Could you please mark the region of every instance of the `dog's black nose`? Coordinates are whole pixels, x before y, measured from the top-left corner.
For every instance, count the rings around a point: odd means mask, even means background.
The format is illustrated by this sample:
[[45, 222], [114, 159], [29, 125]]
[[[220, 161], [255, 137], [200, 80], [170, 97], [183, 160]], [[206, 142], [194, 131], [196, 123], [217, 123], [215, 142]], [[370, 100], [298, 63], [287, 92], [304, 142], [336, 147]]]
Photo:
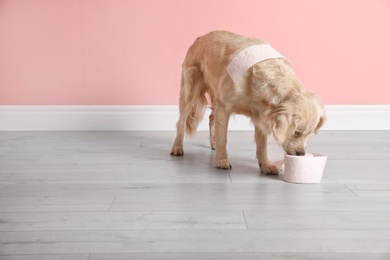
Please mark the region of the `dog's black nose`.
[[297, 151], [295, 155], [298, 156], [304, 156], [305, 155], [305, 151]]

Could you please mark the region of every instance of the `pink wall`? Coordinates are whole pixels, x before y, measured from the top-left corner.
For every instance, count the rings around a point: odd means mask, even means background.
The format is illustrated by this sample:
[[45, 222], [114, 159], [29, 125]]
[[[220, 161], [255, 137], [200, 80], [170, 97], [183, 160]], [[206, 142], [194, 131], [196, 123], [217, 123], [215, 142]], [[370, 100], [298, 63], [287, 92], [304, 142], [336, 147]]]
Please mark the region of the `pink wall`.
[[293, 0], [231, 0], [34, 0], [0, 0], [0, 105], [36, 104], [139, 105], [162, 105], [177, 104], [181, 63], [188, 47], [197, 36], [215, 29], [226, 29], [251, 36], [264, 38], [292, 61], [300, 78], [308, 88], [320, 94], [326, 104], [390, 104], [390, 72], [390, 0], [384, 0]]

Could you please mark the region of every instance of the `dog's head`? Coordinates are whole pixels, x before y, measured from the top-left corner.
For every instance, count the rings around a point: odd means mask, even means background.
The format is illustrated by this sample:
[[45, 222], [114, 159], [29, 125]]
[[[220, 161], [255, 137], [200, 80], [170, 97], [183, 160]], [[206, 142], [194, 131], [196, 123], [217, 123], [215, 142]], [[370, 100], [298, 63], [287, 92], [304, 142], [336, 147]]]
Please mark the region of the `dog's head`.
[[292, 155], [305, 155], [305, 152], [307, 136], [312, 132], [316, 134], [322, 126], [325, 120], [325, 112], [320, 100], [314, 93], [307, 92], [297, 99], [287, 100], [273, 107], [269, 113], [271, 125], [270, 124], [271, 130], [277, 143], [282, 146], [287, 154]]

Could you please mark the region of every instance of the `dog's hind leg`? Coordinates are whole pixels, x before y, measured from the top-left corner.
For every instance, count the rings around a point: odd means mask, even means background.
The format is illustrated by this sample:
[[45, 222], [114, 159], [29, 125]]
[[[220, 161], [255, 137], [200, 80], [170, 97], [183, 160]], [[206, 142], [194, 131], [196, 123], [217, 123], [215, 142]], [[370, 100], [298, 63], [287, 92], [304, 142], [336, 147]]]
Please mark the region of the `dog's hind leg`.
[[215, 144], [216, 140], [215, 133], [215, 123], [213, 109], [209, 117], [209, 127], [210, 141], [210, 145], [212, 150], [215, 150]]
[[176, 125], [177, 131], [176, 136], [170, 155], [181, 156], [184, 154], [183, 145], [186, 123], [189, 112], [185, 108], [186, 97], [185, 96], [185, 90], [182, 88], [185, 88], [184, 76], [182, 72], [181, 87], [179, 105], [179, 110], [180, 114], [179, 119]]
[[184, 114], [182, 117], [182, 109], [180, 109], [180, 117], [178, 121], [176, 126], [177, 128], [177, 132], [175, 140], [170, 154], [173, 155], [178, 156], [182, 156], [184, 153], [183, 146], [183, 142], [185, 130], [185, 118]]
[[180, 100], [179, 103], [180, 116], [176, 126], [177, 126], [177, 134], [173, 146], [171, 150], [171, 155], [180, 156], [184, 154], [183, 145], [183, 141], [185, 132], [190, 136], [194, 134], [200, 121], [203, 118], [204, 112], [207, 102], [205, 95], [205, 89], [202, 76], [200, 72], [197, 67], [192, 67], [183, 69], [181, 84]]
[[210, 106], [211, 112], [209, 116], [209, 125], [210, 145], [212, 150], [215, 150], [216, 143], [215, 126], [215, 120], [213, 102], [214, 102], [214, 98], [212, 93], [208, 93]]

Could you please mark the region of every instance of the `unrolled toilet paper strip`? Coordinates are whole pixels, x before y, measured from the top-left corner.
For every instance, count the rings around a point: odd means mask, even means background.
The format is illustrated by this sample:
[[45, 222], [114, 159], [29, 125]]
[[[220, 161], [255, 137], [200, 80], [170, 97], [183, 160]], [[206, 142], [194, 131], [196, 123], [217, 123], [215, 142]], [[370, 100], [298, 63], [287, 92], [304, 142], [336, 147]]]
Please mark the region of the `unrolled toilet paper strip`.
[[285, 58], [284, 56], [270, 46], [271, 45], [264, 44], [259, 45], [253, 45], [244, 49], [237, 54], [230, 62], [227, 68], [227, 71], [234, 82], [237, 85], [247, 70], [255, 64], [262, 61], [275, 58]]

